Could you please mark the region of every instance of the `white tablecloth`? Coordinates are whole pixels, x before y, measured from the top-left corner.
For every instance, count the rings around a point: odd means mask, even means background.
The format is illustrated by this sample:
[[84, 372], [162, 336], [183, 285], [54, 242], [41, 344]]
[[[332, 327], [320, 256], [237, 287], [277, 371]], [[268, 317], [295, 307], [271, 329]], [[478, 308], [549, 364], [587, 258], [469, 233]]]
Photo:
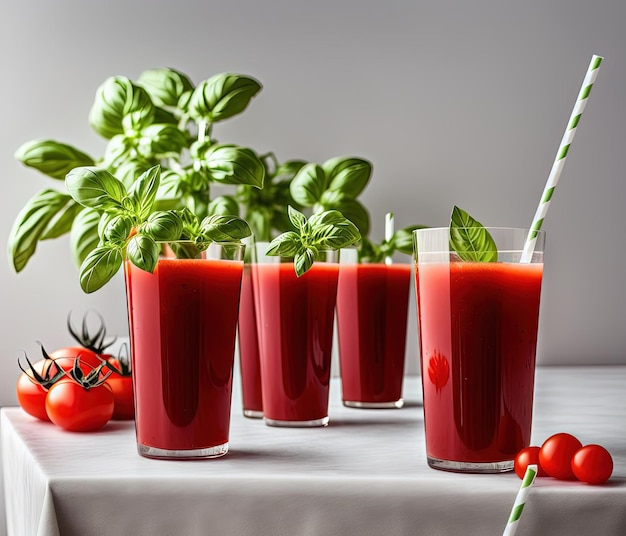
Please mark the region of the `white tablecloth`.
[[[52, 536], [127, 535], [140, 536], [214, 534], [219, 536], [280, 535], [497, 535], [502, 533], [521, 482], [513, 473], [494, 475], [462, 475], [432, 470], [426, 465], [419, 377], [408, 377], [404, 389], [406, 407], [399, 410], [364, 410], [344, 408], [340, 402], [338, 379], [333, 379], [329, 427], [312, 429], [285, 429], [268, 427], [262, 421], [246, 419], [241, 415], [239, 391], [235, 389], [229, 453], [221, 459], [198, 461], [161, 461], [142, 458], [136, 453], [133, 422], [110, 422], [101, 432], [86, 434], [67, 433], [50, 424], [36, 421], [17, 408], [3, 408], [1, 426], [8, 529], [11, 536], [28, 535]], [[539, 444], [551, 434], [565, 430], [578, 436], [583, 443], [600, 443], [610, 450], [616, 463], [612, 479], [602, 487], [541, 477], [533, 487], [518, 528], [517, 535], [626, 535], [626, 367], [538, 368], [533, 443]]]

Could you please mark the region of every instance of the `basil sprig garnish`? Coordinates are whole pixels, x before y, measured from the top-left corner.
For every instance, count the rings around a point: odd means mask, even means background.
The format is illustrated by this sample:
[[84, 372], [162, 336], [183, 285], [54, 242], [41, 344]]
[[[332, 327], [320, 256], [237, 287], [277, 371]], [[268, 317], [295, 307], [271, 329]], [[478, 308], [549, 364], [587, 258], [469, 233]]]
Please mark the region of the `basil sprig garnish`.
[[188, 208], [177, 210], [154, 210], [160, 179], [160, 166], [154, 166], [142, 174], [129, 189], [118, 179], [106, 170], [91, 166], [74, 168], [66, 177], [67, 190], [74, 201], [98, 214], [99, 239], [97, 245], [87, 254], [80, 267], [80, 283], [83, 290], [88, 293], [94, 292], [106, 284], [119, 270], [125, 258], [144, 271], [154, 272], [161, 250], [159, 242], [182, 240], [190, 241], [189, 247], [175, 249], [176, 254], [193, 258], [212, 242], [227, 243], [238, 242], [251, 234], [246, 222], [235, 216], [220, 214], [211, 214], [201, 220]]
[[337, 250], [354, 244], [359, 241], [361, 236], [356, 226], [335, 209], [314, 214], [308, 220], [302, 213], [290, 206], [288, 210], [288, 214], [295, 231], [287, 231], [276, 237], [269, 245], [265, 255], [272, 256], [293, 257], [295, 271], [298, 277], [307, 272], [322, 251], [331, 250]]
[[483, 225], [472, 217], [466, 212], [458, 207], [454, 206], [451, 217], [450, 226], [450, 249], [456, 253], [462, 261], [487, 262], [496, 262], [498, 258], [497, 247], [489, 232], [485, 229]]
[[[103, 222], [101, 210], [145, 220], [148, 211], [189, 209], [199, 221], [213, 214], [239, 215], [239, 203], [232, 194], [211, 198], [212, 184], [245, 185], [255, 190], [263, 187], [265, 166], [252, 149], [231, 144], [221, 144], [211, 136], [215, 125], [243, 112], [263, 86], [253, 78], [242, 74], [220, 73], [194, 85], [186, 75], [171, 68], [146, 70], [135, 82], [123, 76], [109, 77], [97, 90], [89, 115], [89, 124], [106, 142], [102, 157], [96, 158], [68, 144], [48, 139], [27, 142], [18, 149], [15, 156], [21, 163], [61, 182], [74, 168], [96, 167], [105, 172], [90, 176], [92, 191], [87, 193], [76, 191], [74, 199], [65, 192], [47, 188], [31, 198], [17, 216], [8, 240], [9, 259], [17, 273], [22, 270], [34, 253], [39, 242], [69, 233], [73, 258], [79, 266], [100, 244]], [[143, 174], [158, 165], [161, 169], [159, 188], [149, 188], [152, 204], [142, 198], [143, 214], [135, 214], [136, 205], [145, 194], [134, 185]], [[155, 249], [140, 237], [130, 244], [130, 251], [150, 264]], [[107, 250], [112, 266], [120, 260], [115, 250]], [[109, 191], [98, 183], [105, 180]]]

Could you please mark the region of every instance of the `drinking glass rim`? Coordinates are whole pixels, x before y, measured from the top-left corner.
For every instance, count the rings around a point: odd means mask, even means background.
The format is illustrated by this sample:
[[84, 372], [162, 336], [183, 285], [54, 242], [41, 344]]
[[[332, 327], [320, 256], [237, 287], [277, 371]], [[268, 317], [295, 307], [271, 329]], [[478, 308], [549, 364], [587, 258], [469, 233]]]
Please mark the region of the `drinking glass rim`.
[[[483, 226], [481, 227], [487, 230], [516, 231], [523, 232], [527, 234], [533, 230], [527, 228], [517, 227], [495, 226]], [[432, 227], [416, 229], [412, 231], [412, 234], [415, 235], [420, 232], [449, 231], [451, 227]], [[477, 227], [457, 227], [454, 229], [465, 229], [463, 230], [477, 229]], [[543, 235], [547, 234], [545, 230], [532, 231], [535, 232], [539, 235]]]

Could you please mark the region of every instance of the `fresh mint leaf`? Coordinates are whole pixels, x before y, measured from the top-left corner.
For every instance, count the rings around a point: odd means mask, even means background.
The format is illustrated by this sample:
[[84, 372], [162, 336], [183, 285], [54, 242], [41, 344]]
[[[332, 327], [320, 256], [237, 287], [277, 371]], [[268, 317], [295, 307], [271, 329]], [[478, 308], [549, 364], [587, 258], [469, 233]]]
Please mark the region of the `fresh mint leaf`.
[[496, 244], [492, 237], [482, 224], [473, 218], [465, 211], [455, 206], [451, 215], [450, 230], [450, 249], [456, 252], [459, 257], [464, 261], [485, 262], [496, 262], [498, 257]]

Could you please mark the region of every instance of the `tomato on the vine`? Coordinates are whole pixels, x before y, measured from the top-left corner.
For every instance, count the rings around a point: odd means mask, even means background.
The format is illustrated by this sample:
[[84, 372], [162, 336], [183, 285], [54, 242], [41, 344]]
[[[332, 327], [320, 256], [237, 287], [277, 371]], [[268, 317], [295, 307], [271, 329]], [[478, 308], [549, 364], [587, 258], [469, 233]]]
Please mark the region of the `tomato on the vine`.
[[45, 404], [49, 419], [58, 426], [66, 430], [80, 432], [88, 432], [100, 429], [111, 419], [114, 408], [114, 398], [111, 389], [105, 384], [87, 389], [74, 381], [58, 382], [52, 386], [48, 392]]
[[106, 384], [109, 386], [113, 393], [115, 402], [115, 406], [112, 418], [118, 420], [133, 420], [135, 415], [134, 406], [133, 391], [132, 376], [128, 375], [123, 375], [117, 372], [113, 372], [106, 380]]
[[102, 359], [94, 352], [93, 351], [83, 347], [68, 346], [68, 347], [59, 348], [54, 351], [49, 353], [49, 357], [56, 360], [59, 360], [59, 364], [69, 365], [69, 369], [71, 369], [76, 358], [80, 358], [83, 363], [94, 368], [100, 365], [103, 359], [106, 360], [107, 356], [103, 356]]
[[539, 461], [539, 455], [540, 447], [536, 446], [529, 446], [529, 447], [522, 449], [515, 458], [514, 463], [514, 469], [519, 478], [523, 480], [527, 467], [530, 465], [537, 465], [537, 476], [541, 477], [546, 476], [546, 472], [543, 469]]
[[590, 444], [579, 449], [574, 455], [571, 461], [571, 467], [574, 474], [578, 480], [591, 484], [601, 484], [607, 481], [611, 475], [613, 470], [613, 461], [609, 452], [602, 446], [595, 444]]
[[582, 447], [582, 443], [578, 439], [572, 435], [567, 433], [557, 433], [548, 438], [542, 445], [539, 452], [539, 461], [542, 468], [548, 475], [561, 480], [573, 480], [576, 478], [572, 468], [572, 459], [575, 453]]
[[16, 387], [16, 395], [19, 404], [25, 412], [41, 420], [49, 421], [45, 408], [45, 400], [49, 389], [55, 382], [60, 381], [65, 377], [62, 368], [51, 359], [42, 359], [33, 365], [25, 354], [29, 369], [24, 368], [18, 358], [18, 366], [22, 371], [19, 376]]
[[47, 391], [38, 383], [32, 380], [30, 375], [26, 372], [22, 372], [19, 377], [16, 388], [17, 401], [24, 411], [32, 416], [44, 421], [49, 421], [45, 408], [45, 402]]

